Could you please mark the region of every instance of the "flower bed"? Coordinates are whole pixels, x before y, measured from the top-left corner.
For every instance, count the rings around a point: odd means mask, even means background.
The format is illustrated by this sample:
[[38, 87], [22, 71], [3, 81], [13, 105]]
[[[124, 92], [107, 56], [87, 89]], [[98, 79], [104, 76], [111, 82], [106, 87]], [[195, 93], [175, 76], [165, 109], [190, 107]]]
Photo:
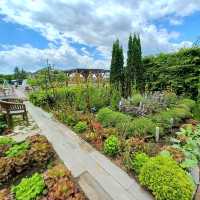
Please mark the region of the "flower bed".
[[13, 199], [18, 200], [56, 200], [58, 199], [63, 200], [67, 199], [74, 200], [84, 200], [86, 199], [84, 195], [74, 181], [69, 170], [67, 170], [57, 157], [51, 145], [44, 136], [38, 135], [33, 135], [35, 136], [28, 137], [25, 141], [18, 143], [10, 138], [6, 137], [0, 137], [0, 148], [1, 152], [0, 159], [0, 200], [9, 200]]
[[[107, 156], [122, 168], [132, 175], [145, 187], [152, 192], [156, 199], [162, 200], [166, 199], [171, 200], [177, 200], [182, 199], [187, 200], [191, 200], [196, 189], [194, 181], [189, 173], [191, 168], [198, 165], [199, 159], [197, 154], [200, 154], [199, 146], [200, 142], [200, 138], [197, 138], [198, 142], [190, 141], [189, 137], [181, 135], [182, 139], [178, 138], [180, 135], [176, 133], [185, 122], [191, 120], [193, 115], [192, 113], [195, 107], [195, 101], [189, 99], [179, 98], [178, 101], [174, 95], [172, 98], [167, 96], [166, 103], [164, 107], [160, 103], [158, 109], [155, 103], [151, 108], [151, 113], [141, 117], [132, 116], [115, 110], [116, 107], [111, 105], [107, 107], [100, 108], [96, 113], [91, 110], [77, 110], [76, 107], [68, 105], [69, 102], [65, 104], [61, 104], [51, 110], [57, 119], [69, 126], [81, 137]], [[162, 174], [164, 180], [160, 180], [159, 177], [151, 176], [152, 167], [157, 169], [156, 174]], [[141, 97], [132, 100], [134, 104], [138, 104]], [[159, 136], [157, 143], [155, 139], [158, 128], [159, 126]], [[168, 164], [172, 168], [171, 175], [167, 170]], [[179, 141], [179, 148], [174, 145], [173, 141]], [[181, 140], [185, 138], [187, 141], [184, 146]], [[193, 153], [189, 152], [189, 149], [192, 149]], [[169, 181], [173, 176], [173, 181]], [[153, 181], [148, 182], [149, 178]]]

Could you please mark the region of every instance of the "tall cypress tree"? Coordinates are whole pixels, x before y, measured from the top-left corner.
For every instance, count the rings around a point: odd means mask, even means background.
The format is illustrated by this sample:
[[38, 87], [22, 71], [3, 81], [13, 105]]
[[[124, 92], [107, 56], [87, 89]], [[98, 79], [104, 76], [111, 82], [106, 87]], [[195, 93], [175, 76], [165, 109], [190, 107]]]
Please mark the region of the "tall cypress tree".
[[136, 59], [135, 63], [136, 67], [135, 66], [136, 72], [136, 84], [138, 91], [139, 89], [141, 93], [142, 92], [144, 91], [144, 70], [142, 62], [142, 57], [141, 44], [139, 35], [138, 35], [136, 36], [135, 37], [135, 59]]
[[121, 89], [123, 80], [123, 69], [124, 61], [123, 50], [119, 43], [119, 42], [118, 38], [114, 43], [113, 46], [112, 55], [111, 64], [110, 77], [110, 81], [111, 85], [118, 89]]
[[114, 81], [115, 71], [116, 55], [116, 45], [114, 41], [112, 48], [112, 56], [111, 60], [110, 75], [110, 83], [111, 85]]
[[130, 34], [128, 42], [127, 60], [127, 67], [125, 71], [126, 79], [126, 95], [127, 97], [131, 95], [131, 90], [134, 80], [135, 72], [133, 62], [133, 39], [131, 34]]

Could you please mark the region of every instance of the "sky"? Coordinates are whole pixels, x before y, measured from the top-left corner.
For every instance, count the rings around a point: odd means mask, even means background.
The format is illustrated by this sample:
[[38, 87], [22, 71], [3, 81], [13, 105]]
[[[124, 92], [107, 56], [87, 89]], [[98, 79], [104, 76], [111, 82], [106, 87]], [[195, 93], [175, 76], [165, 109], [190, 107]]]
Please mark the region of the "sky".
[[0, 73], [7, 74], [12, 73], [16, 66], [32, 72], [46, 66], [46, 60], [57, 68], [62, 69], [70, 69], [78, 67], [83, 68], [101, 68], [108, 69], [110, 64], [112, 45], [113, 41], [119, 38], [124, 50], [124, 55], [126, 60], [127, 43], [130, 33], [138, 33], [141, 38], [142, 49], [143, 55], [150, 55], [157, 54], [161, 52], [172, 52], [184, 47], [190, 47], [200, 36], [200, 0], [103, 0], [99, 1], [91, 0], [0, 0]]

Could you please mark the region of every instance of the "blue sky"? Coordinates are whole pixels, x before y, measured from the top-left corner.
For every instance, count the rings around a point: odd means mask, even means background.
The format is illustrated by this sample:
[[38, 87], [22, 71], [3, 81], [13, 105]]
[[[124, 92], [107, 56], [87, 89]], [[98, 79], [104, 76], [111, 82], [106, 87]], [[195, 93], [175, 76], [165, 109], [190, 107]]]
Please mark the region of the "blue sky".
[[161, 52], [167, 52], [176, 51], [180, 48], [185, 47], [190, 47], [200, 34], [199, 22], [200, 16], [200, 0], [173, 0], [169, 1], [165, 0], [158, 1], [148, 0], [129, 0], [125, 1], [103, 0], [101, 2], [89, 0], [72, 0], [67, 1], [59, 0], [55, 1], [51, 0], [17, 0], [6, 0], [0, 2], [0, 73], [11, 73], [16, 65], [28, 71], [35, 71], [39, 69], [44, 65], [47, 58], [60, 69], [66, 69], [78, 67], [99, 68], [109, 68], [110, 62], [112, 42], [118, 37], [124, 48], [124, 55], [126, 59], [127, 40], [130, 33], [136, 32], [140, 34], [142, 43], [143, 55], [154, 54]]

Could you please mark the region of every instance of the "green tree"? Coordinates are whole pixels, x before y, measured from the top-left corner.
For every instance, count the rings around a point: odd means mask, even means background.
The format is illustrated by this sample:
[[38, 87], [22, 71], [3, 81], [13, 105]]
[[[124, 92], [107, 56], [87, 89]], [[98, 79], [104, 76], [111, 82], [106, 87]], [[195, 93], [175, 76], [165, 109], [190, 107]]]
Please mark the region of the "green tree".
[[130, 34], [128, 42], [127, 60], [127, 66], [124, 73], [125, 73], [126, 87], [126, 96], [130, 96], [131, 94], [131, 89], [133, 85], [135, 82], [135, 73], [134, 56], [134, 51], [133, 38], [131, 34]]
[[123, 72], [124, 58], [123, 54], [123, 50], [122, 46], [120, 46], [118, 38], [114, 43], [113, 45], [112, 54], [111, 64], [110, 75], [110, 84], [117, 89], [122, 90], [123, 83], [124, 81]]
[[134, 35], [134, 51], [135, 59], [134, 59], [136, 78], [136, 85], [137, 89], [141, 92], [144, 92], [145, 83], [144, 80], [144, 68], [142, 62], [142, 55], [141, 44], [139, 35]]

